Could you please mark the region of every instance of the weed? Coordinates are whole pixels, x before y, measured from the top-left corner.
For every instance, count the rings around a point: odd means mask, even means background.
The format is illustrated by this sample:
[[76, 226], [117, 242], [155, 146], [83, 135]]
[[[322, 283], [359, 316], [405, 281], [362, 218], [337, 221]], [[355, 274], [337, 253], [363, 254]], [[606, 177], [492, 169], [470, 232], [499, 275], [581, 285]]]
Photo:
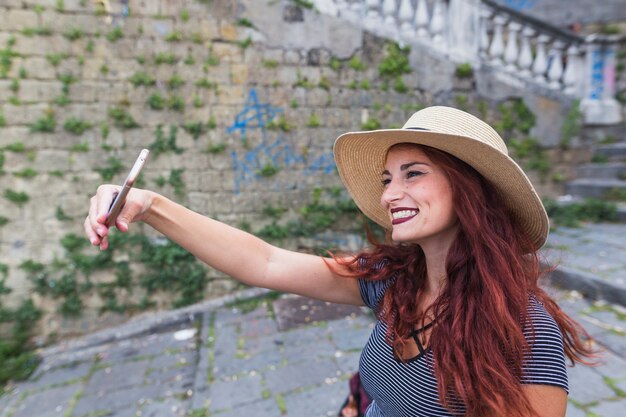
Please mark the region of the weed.
[[171, 124], [169, 134], [166, 138], [165, 136], [162, 125], [157, 125], [155, 132], [155, 140], [149, 147], [155, 157], [163, 153], [170, 152], [177, 154], [181, 154], [185, 150], [176, 146], [177, 131], [177, 127]]
[[122, 107], [117, 106], [109, 109], [108, 114], [111, 119], [113, 119], [114, 125], [123, 129], [130, 129], [137, 128], [140, 126], [129, 113], [127, 110]]
[[156, 92], [149, 96], [146, 102], [146, 103], [150, 109], [155, 110], [162, 110], [165, 108], [166, 104], [166, 98], [161, 95], [160, 93]]
[[71, 41], [75, 41], [82, 38], [84, 35], [83, 29], [74, 27], [67, 30], [63, 35], [65, 37], [69, 40]]
[[307, 127], [316, 128], [321, 126], [321, 122], [319, 116], [315, 114], [311, 114], [307, 123]]
[[181, 32], [177, 31], [172, 31], [166, 35], [165, 40], [168, 42], [179, 42], [183, 40], [183, 35]]
[[617, 206], [613, 203], [596, 199], [588, 199], [580, 202], [564, 205], [550, 199], [545, 199], [544, 205], [549, 216], [555, 225], [569, 227], [579, 227], [581, 221], [599, 222], [606, 221], [615, 221], [617, 218]]
[[358, 56], [353, 56], [348, 63], [349, 68], [350, 68], [356, 71], [365, 71], [368, 67], [362, 62]]
[[205, 128], [204, 124], [201, 122], [187, 122], [182, 125], [182, 128], [194, 138], [194, 140], [198, 139], [202, 134], [204, 132]]
[[56, 125], [56, 121], [52, 112], [48, 112], [46, 115], [38, 119], [32, 124], [30, 126], [30, 132], [40, 132], [51, 133], [55, 131]]
[[80, 135], [84, 133], [84, 132], [92, 127], [92, 124], [84, 120], [76, 118], [70, 118], [65, 121], [64, 125], [64, 129], [69, 132], [76, 135]]
[[133, 74], [129, 80], [133, 86], [137, 87], [142, 86], [151, 86], [155, 85], [156, 81], [150, 75], [143, 71], [140, 71]]
[[262, 65], [266, 68], [277, 68], [279, 64], [279, 63], [277, 60], [273, 59], [265, 59], [262, 61]]
[[167, 64], [172, 65], [176, 63], [177, 62], [177, 58], [173, 54], [169, 53], [157, 53], [154, 58], [154, 62], [156, 65]]
[[103, 181], [108, 182], [112, 181], [113, 177], [117, 174], [123, 171], [124, 165], [118, 158], [111, 156], [107, 159], [107, 164], [105, 167], [93, 169], [99, 173]]
[[405, 74], [411, 73], [411, 69], [408, 57], [410, 50], [409, 46], [402, 48], [397, 43], [389, 42], [386, 49], [386, 57], [381, 62], [378, 67], [379, 73], [382, 78], [393, 79]]
[[106, 38], [109, 42], [116, 42], [124, 37], [124, 35], [123, 31], [121, 27], [118, 27], [107, 33]]
[[458, 78], [463, 79], [472, 78], [474, 74], [473, 66], [469, 63], [462, 63], [457, 66], [455, 72], [455, 76]]
[[183, 79], [178, 74], [174, 74], [167, 82], [167, 86], [171, 89], [175, 89], [180, 87], [184, 85], [185, 83]]
[[376, 118], [370, 117], [361, 125], [361, 130], [376, 130], [381, 128], [381, 124]]
[[9, 189], [5, 189], [4, 196], [6, 199], [20, 206], [26, 203], [30, 200], [30, 196], [25, 192], [19, 192]]
[[38, 175], [37, 171], [31, 168], [25, 168], [21, 170], [13, 173], [14, 176], [22, 178], [32, 178]]

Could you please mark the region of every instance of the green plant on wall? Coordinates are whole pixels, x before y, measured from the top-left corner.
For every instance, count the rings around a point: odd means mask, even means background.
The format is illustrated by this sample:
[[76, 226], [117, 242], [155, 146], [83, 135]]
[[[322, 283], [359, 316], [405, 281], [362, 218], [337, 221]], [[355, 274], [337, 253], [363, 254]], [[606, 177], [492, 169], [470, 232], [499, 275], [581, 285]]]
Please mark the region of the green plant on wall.
[[385, 49], [386, 53], [378, 68], [380, 76], [385, 79], [395, 79], [405, 74], [411, 73], [411, 69], [409, 61], [410, 46], [401, 47], [396, 43], [392, 42], [388, 42]]
[[147, 98], [146, 103], [151, 110], [162, 110], [165, 108], [166, 104], [167, 101], [165, 97], [160, 94], [159, 92], [154, 92], [156, 93], [153, 93]]
[[149, 147], [155, 157], [163, 153], [172, 152], [176, 154], [180, 154], [184, 152], [184, 149], [178, 147], [176, 143], [177, 135], [177, 127], [171, 124], [168, 136], [166, 137], [163, 131], [163, 125], [157, 125], [155, 132], [155, 140]]
[[30, 200], [30, 196], [25, 192], [17, 191], [10, 189], [5, 189], [4, 194], [4, 198], [9, 201], [17, 205], [21, 206], [26, 203]]
[[138, 128], [139, 125], [130, 114], [126, 109], [120, 106], [116, 106], [109, 109], [108, 115], [113, 121], [114, 125], [120, 128], [125, 129], [129, 129]]
[[110, 182], [116, 174], [122, 172], [124, 168], [124, 164], [117, 158], [113, 156], [107, 157], [107, 163], [104, 167], [93, 169], [101, 175], [102, 180], [106, 182]]
[[55, 131], [56, 125], [56, 121], [54, 117], [54, 113], [52, 111], [48, 110], [44, 116], [38, 119], [30, 125], [30, 132], [38, 132], [51, 133]]
[[143, 71], [139, 71], [134, 74], [129, 79], [129, 80], [133, 86], [137, 87], [142, 86], [153, 86], [156, 82], [153, 77], [150, 76], [150, 75]]
[[41, 317], [41, 311], [36, 308], [30, 299], [22, 301], [18, 307], [13, 308], [6, 306], [3, 299], [12, 293], [12, 289], [6, 286], [6, 280], [8, 276], [9, 268], [6, 264], [0, 263], [0, 327], [3, 331], [0, 331], [0, 397], [3, 393], [5, 384], [11, 380], [16, 381], [25, 379], [33, 372], [39, 363], [38, 357], [34, 354], [31, 339], [37, 323]]
[[572, 139], [577, 136], [580, 132], [582, 127], [582, 113], [580, 110], [580, 100], [577, 99], [573, 102], [571, 107], [568, 112], [563, 122], [563, 125], [561, 129], [561, 135], [559, 143], [560, 147], [564, 149], [567, 149], [571, 143]]
[[64, 128], [66, 131], [76, 135], [80, 135], [92, 127], [92, 124], [84, 120], [72, 117], [66, 120], [64, 124]]

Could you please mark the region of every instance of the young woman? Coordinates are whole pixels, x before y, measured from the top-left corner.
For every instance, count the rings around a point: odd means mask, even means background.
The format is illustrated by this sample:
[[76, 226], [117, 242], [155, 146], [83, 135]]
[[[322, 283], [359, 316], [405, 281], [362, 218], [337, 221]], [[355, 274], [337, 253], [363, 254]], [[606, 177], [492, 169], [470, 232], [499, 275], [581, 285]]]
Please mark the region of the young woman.
[[[362, 212], [387, 230], [390, 239], [356, 255], [325, 258], [280, 249], [244, 232], [191, 211], [151, 191], [133, 189], [114, 226], [126, 233], [131, 222], [144, 221], [208, 264], [247, 284], [339, 303], [370, 306], [376, 313], [379, 320], [362, 354], [359, 371], [362, 382], [372, 401], [365, 416], [380, 416], [565, 417], [568, 385], [564, 359], [581, 362], [592, 353], [583, 340], [588, 336], [537, 286], [540, 273], [537, 252], [546, 240], [549, 229], [547, 214], [529, 179], [507, 153], [505, 143], [491, 127], [468, 113], [445, 107], [429, 107], [414, 114], [401, 129], [346, 133], [335, 142], [335, 158], [342, 180]], [[93, 198], [84, 227], [91, 244], [107, 249], [106, 212], [118, 187], [104, 184]]]

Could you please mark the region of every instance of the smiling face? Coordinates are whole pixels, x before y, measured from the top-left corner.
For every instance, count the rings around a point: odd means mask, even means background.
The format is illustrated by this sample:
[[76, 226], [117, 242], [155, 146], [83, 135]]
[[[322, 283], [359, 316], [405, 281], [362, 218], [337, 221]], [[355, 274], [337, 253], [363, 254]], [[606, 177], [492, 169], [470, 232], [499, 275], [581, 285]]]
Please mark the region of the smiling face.
[[382, 177], [384, 188], [381, 198], [381, 203], [391, 219], [392, 227], [392, 238], [395, 242], [416, 243], [426, 250], [425, 246], [434, 246], [443, 249], [447, 249], [455, 237], [458, 226], [458, 220], [454, 209], [452, 192], [448, 178], [442, 169], [433, 163], [417, 145], [407, 144], [402, 144], [391, 147], [388, 153]]

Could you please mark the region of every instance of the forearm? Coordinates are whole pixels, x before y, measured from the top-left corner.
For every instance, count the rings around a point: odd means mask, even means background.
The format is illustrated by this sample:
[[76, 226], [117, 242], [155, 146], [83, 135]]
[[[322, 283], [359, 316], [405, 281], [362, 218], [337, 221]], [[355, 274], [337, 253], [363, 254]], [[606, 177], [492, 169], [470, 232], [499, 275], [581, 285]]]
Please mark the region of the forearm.
[[264, 286], [264, 275], [273, 250], [272, 246], [250, 234], [195, 212], [162, 196], [156, 194], [144, 221], [152, 227], [183, 247], [202, 261], [244, 283], [256, 286]]

